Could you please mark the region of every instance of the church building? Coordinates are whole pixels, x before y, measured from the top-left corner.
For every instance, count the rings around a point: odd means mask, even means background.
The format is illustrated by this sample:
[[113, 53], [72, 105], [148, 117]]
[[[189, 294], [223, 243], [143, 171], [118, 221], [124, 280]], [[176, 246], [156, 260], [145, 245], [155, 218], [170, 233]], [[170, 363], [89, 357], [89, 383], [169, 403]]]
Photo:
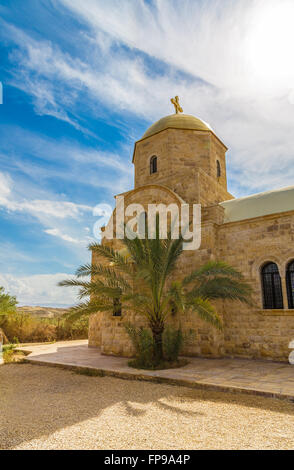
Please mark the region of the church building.
[[[195, 116], [183, 114], [177, 96], [173, 101], [176, 112], [155, 122], [135, 144], [133, 158], [135, 176], [133, 189], [123, 194], [125, 204], [138, 203], [144, 206], [148, 204], [201, 204], [201, 247], [197, 250], [185, 251], [179, 261], [179, 278], [210, 260], [224, 261], [240, 271], [253, 288], [253, 307], [235, 302], [218, 302], [217, 309], [223, 319], [224, 327], [221, 333], [191, 313], [183, 315], [180, 321], [184, 333], [193, 333], [192, 338], [185, 346], [183, 354], [188, 356], [261, 358], [286, 361], [289, 355], [289, 342], [294, 339], [294, 186], [235, 199], [227, 190], [226, 161], [227, 147], [207, 124]], [[89, 336], [89, 346], [101, 347], [102, 354], [132, 356], [134, 351], [123, 324], [127, 320], [137, 325], [145, 325], [142, 317], [122, 309], [121, 316], [107, 312], [95, 314], [90, 317]], [[111, 241], [102, 239], [102, 243], [111, 243], [114, 248], [120, 245], [118, 240]]]

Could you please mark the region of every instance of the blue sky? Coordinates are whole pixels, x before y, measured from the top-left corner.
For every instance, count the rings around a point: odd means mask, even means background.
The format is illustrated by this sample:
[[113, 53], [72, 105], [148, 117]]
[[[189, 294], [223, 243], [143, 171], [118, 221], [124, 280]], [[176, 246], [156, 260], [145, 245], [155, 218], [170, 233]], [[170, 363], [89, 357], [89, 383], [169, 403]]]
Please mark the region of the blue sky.
[[97, 203], [113, 204], [113, 196], [132, 187], [133, 171], [131, 160], [134, 143], [152, 122], [173, 112], [169, 99], [178, 93], [185, 113], [193, 114], [207, 121], [229, 148], [227, 163], [229, 189], [236, 197], [294, 184], [293, 150], [294, 146], [294, 68], [292, 58], [294, 8], [292, 0], [180, 0], [106, 0], [2, 0], [0, 7], [1, 69], [0, 81], [3, 85], [3, 103], [0, 108], [0, 283], [17, 296], [21, 304], [40, 305], [70, 305], [75, 301], [74, 293], [57, 287], [57, 281], [73, 273], [79, 264], [89, 260], [87, 245], [93, 236], [92, 228], [97, 218], [92, 213]]

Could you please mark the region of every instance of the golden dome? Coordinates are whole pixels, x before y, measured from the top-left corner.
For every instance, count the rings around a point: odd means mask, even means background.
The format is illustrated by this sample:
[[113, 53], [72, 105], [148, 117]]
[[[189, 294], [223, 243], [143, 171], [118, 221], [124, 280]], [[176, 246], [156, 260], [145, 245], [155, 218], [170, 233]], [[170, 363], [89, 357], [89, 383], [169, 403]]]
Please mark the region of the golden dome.
[[151, 136], [169, 128], [178, 129], [184, 129], [202, 131], [212, 131], [209, 125], [201, 120], [191, 115], [176, 113], [178, 114], [173, 114], [162, 118], [150, 126], [144, 134], [141, 140]]

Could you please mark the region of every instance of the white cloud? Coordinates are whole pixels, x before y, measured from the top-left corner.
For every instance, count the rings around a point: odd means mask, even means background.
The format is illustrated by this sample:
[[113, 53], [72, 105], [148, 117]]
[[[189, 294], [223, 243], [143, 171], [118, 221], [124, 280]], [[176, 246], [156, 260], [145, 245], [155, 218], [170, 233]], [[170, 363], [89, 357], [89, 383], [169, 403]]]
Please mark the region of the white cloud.
[[[237, 94], [276, 91], [283, 89], [287, 85], [292, 86], [294, 75], [294, 65], [288, 58], [291, 54], [294, 35], [292, 24], [294, 9], [292, 0], [282, 0], [277, 4], [276, 0], [250, 0], [246, 2], [233, 0], [208, 0], [204, 2], [168, 0], [157, 0], [149, 4], [142, 0], [109, 0], [105, 3], [94, 0], [61, 0], [65, 5], [89, 23], [95, 32], [100, 29], [117, 41], [121, 41], [130, 47], [135, 48], [199, 77], [219, 88], [234, 90]], [[269, 69], [272, 74], [272, 80], [266, 80]]]
[[55, 274], [42, 274], [27, 276], [17, 276], [10, 274], [0, 274], [0, 285], [4, 287], [11, 295], [15, 295], [20, 305], [38, 306], [65, 307], [74, 305], [77, 301], [77, 289], [71, 288], [60, 287], [56, 284], [62, 280], [73, 277], [64, 273], [57, 273]]
[[[110, 125], [122, 126], [117, 114], [129, 114], [152, 121], [173, 112], [168, 99], [178, 93], [185, 112], [196, 115], [208, 122], [229, 148], [228, 165], [231, 192], [238, 195], [294, 184], [293, 145], [294, 100], [293, 96], [294, 63], [291, 59], [294, 39], [292, 0], [209, 0], [205, 2], [192, 0], [155, 0], [148, 3], [142, 0], [108, 0], [104, 2], [93, 0], [62, 0], [63, 5], [87, 27], [74, 35], [64, 32], [69, 42], [79, 43], [80, 57], [73, 57], [60, 46], [39, 36], [38, 40], [14, 27], [5, 25], [7, 35], [16, 46], [9, 59], [16, 64], [10, 83], [31, 95], [37, 113], [51, 115], [86, 133], [79, 112], [80, 107], [106, 120], [111, 119]], [[86, 149], [68, 142], [55, 142], [15, 130], [5, 137], [4, 144], [12, 134], [16, 144], [20, 142], [20, 152], [27, 147], [35, 157], [34, 166], [21, 159], [13, 162], [17, 170], [39, 183], [47, 178], [62, 178], [106, 190], [112, 193], [118, 193], [131, 188], [131, 166], [119, 154]], [[72, 246], [76, 253], [88, 239], [90, 221], [86, 220], [91, 208], [85, 205], [62, 200], [60, 196], [30, 186], [30, 196], [6, 173], [0, 173], [0, 207], [16, 214], [27, 214], [37, 219], [42, 226], [42, 231]], [[20, 298], [22, 303], [47, 305], [64, 301], [64, 292], [71, 296], [71, 289], [64, 290], [55, 286], [61, 274], [20, 277], [9, 275], [0, 277]], [[48, 169], [38, 165], [38, 158], [53, 162], [58, 160], [71, 162], [66, 171], [53, 165]], [[136, 137], [133, 128], [124, 128], [124, 136], [128, 144]], [[20, 261], [31, 261], [21, 253], [16, 253]], [[110, 118], [105, 114], [104, 106], [110, 110]], [[58, 2], [53, 2], [56, 8], [58, 13]]]
[[83, 244], [84, 246], [85, 240], [82, 240], [76, 239], [64, 233], [62, 233], [60, 229], [56, 228], [52, 229], [48, 229], [43, 231], [48, 234], [56, 237], [67, 242], [72, 243], [79, 244]]
[[23, 199], [21, 191], [15, 192], [15, 184], [9, 176], [0, 172], [0, 209], [6, 210], [9, 213], [13, 213], [17, 216], [21, 214], [30, 216], [37, 220], [41, 226], [41, 230], [49, 235], [53, 236], [66, 243], [67, 247], [70, 248], [84, 258], [86, 252], [86, 248], [89, 243], [90, 239], [89, 235], [85, 235], [82, 227], [91, 220], [93, 209], [91, 206], [65, 201], [35, 199], [29, 200]]
[[[117, 187], [117, 192], [123, 192], [131, 187], [133, 176], [133, 171], [130, 155], [128, 159], [122, 157], [130, 154], [130, 149], [123, 146], [120, 153], [116, 152], [111, 152], [85, 146], [75, 141], [54, 139], [21, 129], [16, 126], [3, 126], [1, 133], [5, 139], [5, 148], [0, 155], [3, 164], [5, 163], [7, 167], [27, 175], [31, 181], [35, 180], [38, 187], [36, 195], [41, 193], [40, 180], [60, 179], [67, 183], [72, 181], [96, 188], [104, 189], [113, 195], [113, 187]], [[34, 158], [33, 163], [28, 163], [27, 159], [23, 159], [23, 155], [29, 155], [30, 159]], [[30, 194], [34, 191], [31, 185]], [[111, 171], [111, 181], [108, 175]]]
[[[36, 261], [33, 256], [23, 252], [18, 249], [12, 242], [8, 240], [0, 243], [0, 251], [1, 269], [3, 272], [3, 266], [8, 265], [11, 270], [18, 264], [23, 266], [27, 263], [31, 264]], [[13, 257], [11, 256], [13, 252]]]
[[79, 219], [82, 213], [86, 211], [92, 211], [92, 207], [87, 205], [77, 204], [67, 201], [41, 200], [15, 200], [15, 196], [12, 192], [13, 182], [10, 176], [0, 172], [0, 206], [1, 206], [10, 211], [17, 212], [25, 212], [38, 218], [41, 218], [45, 216], [61, 219], [70, 218]]
[[11, 211], [20, 212], [26, 212], [38, 218], [44, 215], [54, 217], [60, 219], [71, 218], [78, 219], [83, 211], [91, 211], [92, 209], [90, 206], [72, 203], [73, 202], [59, 201], [42, 200], [22, 201], [12, 201], [7, 199], [3, 201], [2, 205]]
[[[126, 57], [118, 58], [112, 55], [113, 61], [108, 66], [112, 94], [113, 106], [121, 107], [125, 106], [137, 113], [152, 119], [168, 112], [168, 96], [180, 94], [185, 112], [195, 114], [209, 122], [230, 149], [229, 167], [232, 171], [232, 187], [237, 192], [268, 189], [293, 183], [293, 157], [294, 137], [293, 133], [294, 109], [292, 102], [294, 71], [293, 61], [289, 60], [294, 39], [294, 31], [292, 25], [294, 6], [292, 0], [258, 0], [245, 2], [228, 0], [209, 0], [205, 2], [165, 0], [160, 0], [148, 4], [141, 0], [97, 2], [93, 0], [63, 0], [63, 3], [90, 26], [94, 38], [97, 31], [102, 31], [115, 42], [127, 45], [133, 51]], [[173, 67], [160, 75], [148, 73], [141, 58], [135, 54], [138, 50]], [[191, 77], [199, 78], [205, 82], [182, 79], [175, 75], [175, 70], [186, 71]]]
[[0, 205], [3, 204], [5, 204], [11, 192], [11, 179], [9, 175], [5, 173], [1, 173], [0, 171]]
[[[93, 112], [99, 114], [99, 102], [118, 112], [131, 112], [138, 116], [153, 120], [171, 112], [169, 98], [176, 94], [180, 95], [185, 112], [197, 115], [209, 123], [230, 149], [228, 164], [232, 189], [238, 194], [286, 185], [292, 180], [294, 136], [292, 130], [294, 118], [294, 107], [292, 103], [294, 66], [291, 60], [294, 32], [291, 21], [294, 6], [291, 0], [251, 0], [247, 2], [228, 0], [208, 0], [204, 2], [189, 0], [159, 0], [147, 3], [142, 0], [134, 0], [98, 2], [94, 0], [61, 0], [88, 28], [88, 34], [82, 31], [75, 38], [80, 40], [82, 60], [62, 51], [57, 45], [47, 41], [35, 40], [15, 28], [10, 28], [10, 35], [21, 50], [14, 58], [18, 61], [18, 71], [14, 78], [14, 84], [25, 89], [35, 97], [35, 103], [41, 112], [52, 114], [63, 119], [72, 119], [81, 93], [89, 99], [84, 101], [85, 107], [91, 107]], [[36, 82], [36, 93], [29, 88], [33, 78]], [[150, 59], [159, 61], [150, 66]], [[133, 133], [131, 129], [126, 137]]]

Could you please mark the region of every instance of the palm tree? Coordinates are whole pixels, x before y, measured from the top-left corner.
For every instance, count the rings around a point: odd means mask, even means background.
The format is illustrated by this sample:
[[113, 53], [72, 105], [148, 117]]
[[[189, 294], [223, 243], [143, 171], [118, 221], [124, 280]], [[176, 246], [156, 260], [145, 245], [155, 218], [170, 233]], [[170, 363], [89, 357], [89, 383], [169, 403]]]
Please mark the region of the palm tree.
[[183, 252], [183, 239], [172, 240], [169, 234], [168, 239], [160, 239], [158, 229], [155, 239], [130, 239], [126, 237], [122, 242], [124, 249], [116, 250], [108, 246], [93, 242], [89, 247], [91, 251], [103, 259], [104, 263], [86, 264], [78, 268], [75, 279], [65, 280], [59, 283], [60, 286], [80, 287], [79, 296], [81, 300], [87, 298], [72, 309], [73, 316], [108, 311], [115, 313], [123, 307], [136, 312], [145, 317], [152, 332], [154, 348], [153, 354], [154, 364], [160, 363], [163, 358], [163, 350], [162, 339], [167, 317], [171, 314], [179, 314], [189, 310], [195, 312], [199, 317], [208, 322], [218, 329], [222, 329], [222, 321], [211, 302], [218, 299], [236, 300], [248, 303], [250, 302], [251, 289], [239, 272], [224, 262], [216, 261], [211, 261], [200, 268], [192, 272], [181, 280], [173, 280], [177, 273], [176, 264]]

